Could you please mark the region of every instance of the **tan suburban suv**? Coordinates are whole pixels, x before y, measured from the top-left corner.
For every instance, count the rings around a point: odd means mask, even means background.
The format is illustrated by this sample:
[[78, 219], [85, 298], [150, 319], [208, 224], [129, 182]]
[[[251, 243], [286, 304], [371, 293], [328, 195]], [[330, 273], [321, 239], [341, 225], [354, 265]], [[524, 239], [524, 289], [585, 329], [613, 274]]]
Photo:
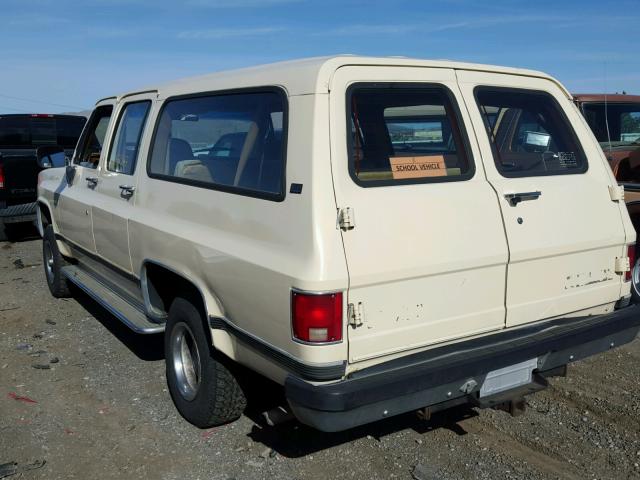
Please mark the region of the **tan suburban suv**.
[[637, 307], [627, 307], [630, 298], [629, 263], [635, 236], [619, 187], [598, 144], [564, 86], [541, 72], [443, 61], [343, 56], [295, 61], [198, 77], [99, 100], [69, 164], [51, 148], [41, 162], [49, 167], [39, 177], [39, 213], [46, 278], [54, 297], [68, 296], [70, 282], [86, 292], [138, 334], [164, 332], [167, 382], [178, 411], [200, 428], [237, 419], [245, 405], [244, 393], [231, 372], [237, 362], [283, 385], [289, 408], [301, 422], [331, 432], [421, 408], [424, 414], [467, 402], [480, 407], [512, 406], [525, 395], [545, 387], [548, 377], [565, 373], [566, 364], [634, 340], [640, 328]]

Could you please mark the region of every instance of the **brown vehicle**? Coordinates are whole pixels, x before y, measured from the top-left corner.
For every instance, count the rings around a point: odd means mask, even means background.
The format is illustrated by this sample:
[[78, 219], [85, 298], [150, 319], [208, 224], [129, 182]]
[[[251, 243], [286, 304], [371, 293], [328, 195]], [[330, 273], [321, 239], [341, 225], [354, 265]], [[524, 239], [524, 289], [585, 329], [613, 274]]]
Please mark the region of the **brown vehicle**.
[[610, 95], [598, 94], [575, 94], [574, 99], [583, 114], [605, 153], [615, 175], [620, 183], [640, 184], [640, 95], [614, 94]]
[[[640, 95], [614, 94], [574, 94], [574, 99], [604, 151], [616, 178], [620, 184], [624, 185], [627, 207], [636, 232], [640, 232]], [[636, 260], [633, 269], [632, 293], [635, 301], [640, 302], [640, 256], [636, 255]]]

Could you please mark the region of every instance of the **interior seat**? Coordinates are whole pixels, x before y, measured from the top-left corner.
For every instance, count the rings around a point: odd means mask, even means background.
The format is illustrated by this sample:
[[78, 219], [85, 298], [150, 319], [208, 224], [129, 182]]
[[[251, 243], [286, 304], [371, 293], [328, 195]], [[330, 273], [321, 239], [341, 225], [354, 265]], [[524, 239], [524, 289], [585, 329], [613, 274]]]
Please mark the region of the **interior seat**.
[[191, 160], [195, 159], [191, 146], [187, 141], [177, 138], [169, 138], [167, 150], [167, 161], [165, 174], [171, 175], [175, 175], [178, 162], [185, 160]]
[[177, 177], [212, 183], [213, 179], [209, 169], [201, 160], [195, 159], [189, 160], [180, 160], [176, 165], [174, 175]]

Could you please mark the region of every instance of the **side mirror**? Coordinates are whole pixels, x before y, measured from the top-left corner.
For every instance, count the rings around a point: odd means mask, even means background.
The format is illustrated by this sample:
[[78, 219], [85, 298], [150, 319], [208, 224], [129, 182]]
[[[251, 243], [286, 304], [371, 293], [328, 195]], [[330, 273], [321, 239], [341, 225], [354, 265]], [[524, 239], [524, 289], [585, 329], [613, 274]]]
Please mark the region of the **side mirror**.
[[75, 177], [76, 170], [75, 166], [71, 165], [67, 165], [66, 168], [65, 174], [68, 185], [72, 185]]
[[42, 146], [37, 149], [36, 155], [38, 164], [42, 169], [64, 167], [66, 163], [65, 149], [59, 146]]

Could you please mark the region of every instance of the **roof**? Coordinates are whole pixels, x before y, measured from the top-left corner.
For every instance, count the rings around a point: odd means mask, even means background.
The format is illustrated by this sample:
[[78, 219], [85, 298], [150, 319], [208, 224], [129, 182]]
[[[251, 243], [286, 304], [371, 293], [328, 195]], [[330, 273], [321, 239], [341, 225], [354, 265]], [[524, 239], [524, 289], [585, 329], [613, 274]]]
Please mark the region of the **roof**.
[[596, 94], [592, 93], [586, 94], [574, 94], [573, 96], [576, 101], [588, 103], [592, 102], [595, 103], [604, 103], [606, 97], [607, 103], [640, 103], [640, 95], [614, 94], [608, 94], [600, 93]]
[[548, 79], [555, 83], [571, 98], [570, 94], [558, 81], [544, 73], [537, 71], [515, 68], [441, 60], [428, 60], [399, 57], [369, 57], [346, 55], [329, 57], [318, 57], [287, 61], [227, 71], [218, 72], [199, 76], [181, 79], [157, 86], [132, 91], [120, 96], [129, 96], [140, 92], [157, 91], [160, 98], [199, 92], [270, 85], [279, 85], [284, 87], [290, 95], [299, 95], [321, 93], [328, 93], [332, 75], [338, 68], [349, 65], [374, 66], [404, 66], [457, 69], [510, 74]]

